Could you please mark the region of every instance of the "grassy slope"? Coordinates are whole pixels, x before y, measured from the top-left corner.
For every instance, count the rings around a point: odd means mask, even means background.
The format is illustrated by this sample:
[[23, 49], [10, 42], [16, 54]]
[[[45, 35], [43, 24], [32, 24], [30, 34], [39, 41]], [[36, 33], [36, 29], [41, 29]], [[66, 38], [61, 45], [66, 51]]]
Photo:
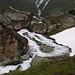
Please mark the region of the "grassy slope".
[[41, 64], [34, 66], [25, 71], [19, 72], [21, 71], [14, 71], [8, 74], [3, 74], [6, 75], [75, 75], [75, 55], [74, 57], [70, 57], [64, 58], [60, 60], [56, 60], [45, 62]]

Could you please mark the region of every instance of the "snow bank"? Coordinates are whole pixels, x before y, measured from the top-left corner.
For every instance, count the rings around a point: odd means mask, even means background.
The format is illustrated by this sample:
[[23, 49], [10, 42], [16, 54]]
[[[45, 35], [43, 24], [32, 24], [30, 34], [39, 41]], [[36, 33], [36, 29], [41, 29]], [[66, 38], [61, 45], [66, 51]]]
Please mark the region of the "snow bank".
[[71, 56], [75, 55], [75, 27], [68, 29], [61, 32], [57, 34], [50, 36], [51, 37], [57, 40], [55, 41], [57, 42], [64, 45], [69, 46], [71, 49], [72, 47], [72, 53], [69, 55]]

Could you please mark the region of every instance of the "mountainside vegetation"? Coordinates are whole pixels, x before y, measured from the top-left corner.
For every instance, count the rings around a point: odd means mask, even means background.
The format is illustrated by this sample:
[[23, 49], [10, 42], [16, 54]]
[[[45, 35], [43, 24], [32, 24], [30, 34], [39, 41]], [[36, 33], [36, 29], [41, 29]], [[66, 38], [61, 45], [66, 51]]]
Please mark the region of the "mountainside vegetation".
[[75, 56], [71, 57], [66, 57], [59, 60], [60, 59], [58, 59], [51, 61], [46, 61], [40, 64], [30, 67], [28, 70], [24, 71], [15, 71], [8, 73], [2, 74], [5, 75], [75, 75]]

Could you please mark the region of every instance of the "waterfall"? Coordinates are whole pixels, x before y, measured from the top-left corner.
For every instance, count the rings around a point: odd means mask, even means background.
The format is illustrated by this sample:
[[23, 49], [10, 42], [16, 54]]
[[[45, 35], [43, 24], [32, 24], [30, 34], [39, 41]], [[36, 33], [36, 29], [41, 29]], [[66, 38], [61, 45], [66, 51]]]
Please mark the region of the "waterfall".
[[[20, 64], [22, 68], [21, 70], [25, 70], [29, 68], [31, 65], [30, 64], [32, 60], [35, 56], [36, 55], [42, 57], [58, 57], [66, 55], [68, 55], [70, 52], [68, 47], [61, 45], [58, 44], [54, 42], [54, 40], [47, 38], [44, 36], [40, 34], [33, 32], [31, 32], [26, 29], [21, 29], [23, 30], [18, 31], [19, 34], [24, 37], [28, 40], [29, 48], [29, 52], [33, 54], [33, 57], [28, 59], [29, 60], [24, 60], [23, 63], [16, 65], [2, 66], [0, 66], [0, 74], [6, 73], [7, 72], [8, 73], [11, 69], [12, 71], [15, 70]], [[45, 52], [41, 51], [40, 45], [37, 43], [40, 42], [40, 43], [54, 48], [54, 50], [50, 52]]]
[[[41, 20], [43, 18], [41, 16], [42, 11], [44, 10], [48, 3], [49, 3], [50, 0], [36, 0], [35, 5], [36, 5], [38, 11], [37, 15], [38, 15], [38, 19]], [[42, 5], [43, 5], [43, 6]], [[42, 6], [42, 7], [41, 7]]]
[[[69, 50], [68, 50], [70, 48], [66, 47], [67, 46], [60, 45], [55, 43], [54, 40], [45, 37], [45, 36], [42, 35], [34, 32], [30, 32], [27, 30], [26, 29], [23, 29], [18, 32], [20, 35], [24, 37], [27, 38], [28, 42], [29, 42], [29, 47], [30, 47], [31, 52], [36, 55], [37, 54], [38, 56], [41, 56], [41, 57], [56, 57], [56, 56], [62, 56], [65, 55], [69, 53]], [[40, 45], [38, 45], [36, 41], [38, 41], [41, 42], [42, 44], [48, 45], [48, 46], [52, 46], [55, 49], [51, 52], [46, 53], [41, 51], [41, 49], [40, 49]], [[24, 35], [23, 34], [24, 33]], [[37, 40], [35, 41], [35, 40]]]

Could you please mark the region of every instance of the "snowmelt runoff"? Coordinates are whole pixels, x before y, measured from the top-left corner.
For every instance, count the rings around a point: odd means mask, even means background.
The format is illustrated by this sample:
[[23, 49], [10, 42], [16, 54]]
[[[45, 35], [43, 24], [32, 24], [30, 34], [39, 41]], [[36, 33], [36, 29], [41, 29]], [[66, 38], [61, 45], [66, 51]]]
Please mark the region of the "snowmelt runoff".
[[[28, 41], [28, 44], [29, 44], [29, 49], [31, 53], [33, 53], [33, 57], [28, 60], [25, 61], [23, 61], [23, 63], [20, 64], [15, 66], [14, 65], [10, 65], [5, 67], [4, 66], [0, 66], [0, 74], [3, 74], [3, 73], [8, 73], [10, 70], [15, 70], [18, 66], [21, 65], [22, 68], [21, 70], [25, 70], [27, 69], [31, 66], [30, 64], [35, 55], [41, 56], [40, 57], [56, 57], [56, 56], [62, 56], [65, 55], [69, 53], [69, 51], [67, 46], [58, 45], [54, 42], [54, 40], [46, 38], [46, 37], [40, 34], [38, 34], [33, 32], [30, 32], [27, 30], [26, 29], [23, 29], [18, 32], [20, 35], [24, 37], [27, 38]], [[39, 46], [36, 41], [38, 41], [41, 42], [42, 44], [46, 44], [46, 45], [54, 47], [54, 50], [51, 52], [50, 53], [44, 53], [40, 50], [40, 46]], [[25, 34], [23, 35], [23, 33]], [[32, 40], [35, 39], [35, 40]], [[37, 40], [35, 41], [35, 40]]]

